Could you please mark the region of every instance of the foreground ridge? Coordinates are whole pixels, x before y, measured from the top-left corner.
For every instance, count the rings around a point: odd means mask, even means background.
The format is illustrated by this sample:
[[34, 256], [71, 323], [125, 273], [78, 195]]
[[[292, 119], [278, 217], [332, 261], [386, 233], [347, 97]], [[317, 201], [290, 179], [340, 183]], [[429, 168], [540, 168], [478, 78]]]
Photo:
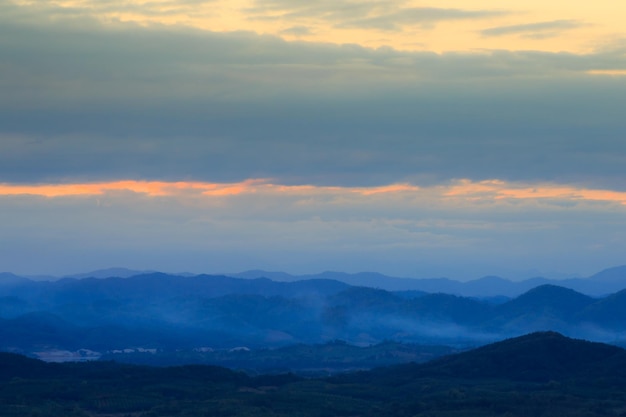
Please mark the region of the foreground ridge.
[[408, 364], [320, 379], [306, 379], [289, 374], [252, 376], [215, 366], [183, 366], [159, 368], [104, 362], [53, 364], [8, 353], [0, 353], [0, 416], [44, 415], [50, 417], [76, 417], [122, 415], [149, 417], [213, 415], [248, 416], [372, 416], [413, 416], [428, 417], [561, 415], [594, 417], [622, 415], [626, 402], [626, 352], [618, 347], [568, 338], [554, 332], [537, 332], [435, 360], [423, 365]]

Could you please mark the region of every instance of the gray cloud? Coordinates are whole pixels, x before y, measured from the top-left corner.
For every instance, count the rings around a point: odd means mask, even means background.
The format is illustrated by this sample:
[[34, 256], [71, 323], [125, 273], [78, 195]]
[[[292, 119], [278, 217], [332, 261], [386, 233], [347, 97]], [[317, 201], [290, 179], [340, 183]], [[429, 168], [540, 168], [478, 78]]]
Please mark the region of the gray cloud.
[[355, 1], [343, 0], [338, 1], [326, 0], [307, 1], [299, 0], [290, 1], [288, 0], [257, 0], [254, 7], [247, 10], [258, 18], [264, 17], [269, 13], [275, 13], [282, 12], [282, 17], [301, 18], [321, 18], [334, 21], [338, 20], [359, 18], [364, 17], [372, 13], [387, 13], [397, 9], [402, 2], [393, 4], [389, 2], [381, 1], [359, 2]]
[[577, 28], [584, 26], [584, 24], [578, 21], [572, 20], [553, 20], [555, 21], [550, 21], [516, 25], [504, 26], [490, 28], [480, 31], [481, 35], [486, 37], [512, 35], [521, 35], [525, 37], [534, 38], [538, 39], [557, 36], [565, 31]]
[[319, 0], [313, 1], [258, 0], [255, 7], [248, 10], [257, 19], [297, 18], [308, 19], [312, 18], [327, 21], [336, 27], [342, 27], [389, 30], [395, 31], [400, 30], [405, 26], [419, 25], [423, 27], [429, 27], [442, 21], [469, 19], [478, 19], [506, 14], [502, 11], [484, 10], [473, 10], [421, 7], [407, 7], [404, 2], [386, 2], [382, 1], [358, 2], [346, 0], [338, 1]]
[[[196, 16], [207, 13], [206, 9], [199, 9], [199, 7], [209, 5], [216, 2], [216, 0], [172, 0], [144, 1], [138, 2], [134, 1], [116, 0], [84, 1], [75, 3], [70, 6], [66, 5], [60, 7], [56, 4], [52, 4], [44, 0], [36, 0], [30, 3], [31, 6], [36, 6], [37, 11], [46, 11], [48, 17], [67, 17], [71, 16], [78, 17], [91, 16], [101, 14], [133, 13], [148, 17], [192, 14]], [[28, 7], [21, 7], [16, 14], [26, 18], [30, 13]]]
[[426, 28], [431, 27], [435, 24], [444, 21], [473, 19], [491, 17], [505, 14], [504, 12], [496, 11], [477, 11], [457, 9], [429, 8], [417, 8], [412, 7], [399, 9], [390, 13], [384, 13], [379, 15], [346, 21], [337, 26], [345, 27], [371, 28], [394, 31], [400, 30], [405, 26], [419, 25]]
[[313, 33], [310, 28], [309, 28], [305, 26], [294, 26], [279, 32], [284, 35], [301, 36], [311, 35]]
[[269, 177], [288, 183], [347, 184], [382, 184], [399, 181], [446, 181], [451, 178], [584, 181], [600, 186], [622, 188], [626, 169], [626, 123], [621, 114], [626, 105], [626, 87], [621, 79], [586, 75], [590, 69], [626, 69], [626, 60], [619, 49], [584, 55], [497, 51], [475, 54], [408, 53], [385, 48], [376, 50], [350, 45], [331, 45], [293, 42], [247, 33], [213, 33], [169, 27], [115, 24], [105, 27], [84, 18], [49, 22], [45, 11], [14, 20], [20, 10], [3, 4], [0, 22], [2, 73], [0, 80], [0, 182], [54, 181], [135, 178], [235, 181], [251, 177]]

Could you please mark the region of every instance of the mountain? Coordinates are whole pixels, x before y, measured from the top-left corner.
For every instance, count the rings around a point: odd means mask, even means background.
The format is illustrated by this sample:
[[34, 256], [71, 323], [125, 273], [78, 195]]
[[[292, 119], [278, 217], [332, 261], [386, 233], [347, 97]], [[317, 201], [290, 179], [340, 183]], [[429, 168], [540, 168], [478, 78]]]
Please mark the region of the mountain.
[[626, 289], [626, 265], [624, 266], [619, 266], [606, 269], [587, 278], [583, 279], [564, 280], [563, 285], [589, 295], [603, 296]]
[[236, 278], [252, 279], [261, 278], [266, 278], [270, 279], [274, 281], [283, 282], [290, 282], [302, 280], [303, 278], [283, 272], [275, 272], [259, 270], [249, 270], [239, 273], [225, 273], [220, 275], [230, 276]]
[[603, 296], [626, 288], [626, 265], [607, 269], [587, 278], [573, 278], [558, 280], [553, 280], [541, 277], [537, 277], [519, 281], [512, 281], [496, 276], [488, 276], [466, 282], [462, 282], [446, 278], [399, 278], [371, 272], [365, 272], [353, 274], [328, 271], [319, 274], [293, 275], [280, 272], [270, 272], [259, 270], [252, 270], [237, 274], [226, 274], [229, 276], [250, 279], [265, 277], [276, 281], [291, 282], [302, 280], [319, 279], [330, 279], [346, 283], [355, 286], [364, 286], [392, 291], [419, 291], [429, 293], [445, 293], [468, 297], [486, 298], [500, 296], [515, 297], [537, 286], [548, 284], [564, 287], [592, 296]]
[[468, 378], [501, 378], [517, 380], [545, 381], [563, 379], [569, 376], [590, 374], [600, 363], [619, 357], [621, 361], [626, 355], [625, 349], [610, 345], [568, 338], [557, 332], [539, 332], [498, 342], [478, 348], [474, 350], [435, 360], [419, 368], [420, 374], [435, 375], [443, 375]]
[[[319, 311], [323, 308], [326, 298], [350, 287], [338, 281], [314, 280], [287, 283], [261, 279], [250, 280], [208, 275], [185, 277], [155, 273], [123, 278], [91, 278], [79, 279], [67, 278], [52, 282], [37, 282], [25, 280], [22, 284], [3, 288], [0, 294], [0, 313], [4, 319], [0, 325], [0, 349], [18, 348], [27, 351], [49, 348], [58, 349], [74, 349], [83, 348], [105, 350], [136, 346], [154, 348], [191, 348], [195, 346], [231, 347], [241, 345], [258, 346], [280, 346], [290, 343], [311, 343], [325, 341], [319, 319]], [[54, 329], [51, 316], [73, 327], [61, 326]], [[49, 327], [54, 331], [42, 331]]]
[[[547, 284], [540, 285], [510, 300], [498, 298], [498, 302], [451, 294], [411, 291], [393, 292], [379, 288], [355, 286], [336, 280], [318, 278], [288, 282], [279, 282], [264, 278], [239, 278], [211, 275], [181, 276], [159, 273], [151, 273], [124, 278], [70, 278], [41, 282], [7, 276], [11, 283], [0, 287], [0, 316], [5, 337], [0, 338], [0, 348], [20, 348], [26, 351], [47, 346], [59, 349], [81, 348], [107, 350], [130, 347], [191, 349], [195, 347], [227, 348], [240, 346], [277, 348], [289, 344], [325, 343], [337, 339], [361, 346], [392, 340], [407, 343], [445, 345], [464, 348], [536, 331], [553, 330], [573, 337], [621, 343], [626, 326], [626, 291], [597, 299], [564, 287]], [[485, 277], [472, 289], [491, 284], [498, 293], [508, 284], [499, 277]], [[45, 326], [52, 326], [52, 315], [67, 324], [54, 332], [41, 331]]]
[[83, 273], [76, 274], [64, 276], [64, 278], [72, 278], [76, 279], [91, 278], [97, 278], [101, 279], [108, 278], [128, 278], [133, 276], [149, 274], [157, 271], [145, 271], [133, 270], [125, 268], [119, 267], [110, 268]]
[[6, 272], [2, 272], [4, 273], [0, 273], [0, 288], [3, 287], [18, 285], [26, 283], [30, 281], [26, 278], [18, 276], [12, 273]]
[[[271, 272], [260, 270], [251, 270], [240, 273], [228, 274], [225, 275], [240, 278], [250, 279], [261, 278], [268, 278], [276, 281], [287, 282], [316, 279], [335, 280], [354, 286], [368, 287], [382, 289], [389, 291], [422, 290], [420, 287], [429, 287], [427, 283], [428, 279], [419, 279], [393, 277], [374, 272], [347, 273], [341, 272], [327, 271], [317, 274], [292, 275], [282, 272]], [[437, 288], [441, 288], [443, 283], [447, 281], [454, 283], [453, 281], [443, 278], [439, 279], [434, 279]]]
[[596, 300], [590, 297], [567, 288], [547, 284], [535, 288], [505, 303], [494, 307], [494, 313], [490, 319], [484, 323], [486, 328], [495, 328], [506, 334], [513, 335], [535, 331], [550, 330], [558, 331], [578, 337], [590, 337], [580, 325], [580, 314], [588, 307], [593, 304]]
[[[394, 277], [374, 272], [350, 273], [327, 271], [317, 274], [294, 275], [283, 272], [256, 270], [251, 270], [239, 273], [219, 274], [211, 276], [226, 276], [234, 278], [252, 279], [265, 278], [277, 282], [294, 282], [319, 279], [339, 281], [352, 286], [363, 286], [382, 289], [389, 291], [417, 291], [429, 293], [445, 293], [468, 297], [489, 298], [502, 296], [509, 297], [515, 297], [539, 285], [550, 284], [569, 288], [591, 296], [602, 296], [619, 291], [626, 288], [626, 265], [606, 269], [587, 278], [573, 278], [556, 280], [539, 277], [532, 278], [520, 281], [512, 281], [496, 276], [487, 276], [473, 280], [462, 282], [447, 278], [408, 278]], [[140, 275], [150, 275], [156, 271], [142, 271], [116, 267], [66, 276], [62, 278], [82, 279], [87, 278], [128, 278]], [[10, 273], [0, 273], [0, 286], [6, 283], [24, 279]], [[177, 274], [164, 274], [169, 276], [190, 277], [203, 274], [179, 273]], [[53, 281], [60, 278], [49, 277], [48, 281]], [[44, 281], [41, 276], [36, 281]]]
[[49, 375], [51, 368], [50, 364], [18, 354], [5, 352], [0, 352], [0, 381], [4, 382], [16, 378], [41, 378]]
[[599, 325], [599, 326], [620, 331], [626, 330], [626, 290], [621, 291], [601, 299], [587, 307], [581, 314], [581, 320]]
[[562, 319], [569, 318], [577, 314], [596, 301], [595, 299], [570, 289], [554, 285], [547, 284], [536, 287], [530, 290], [516, 298], [495, 308], [499, 317], [509, 319], [517, 316], [531, 314], [535, 316], [548, 317], [554, 317]]
[[55, 314], [44, 312], [33, 312], [18, 317], [18, 318], [6, 320], [4, 319], [0, 320], [0, 338], [4, 343], [4, 348], [30, 349], [34, 350], [46, 346], [62, 347], [60, 346], [76, 347], [82, 335], [78, 328]]
[[456, 324], [465, 325], [477, 325], [489, 318], [493, 310], [492, 306], [485, 302], [466, 297], [461, 297], [453, 295], [440, 293], [427, 295], [414, 299], [408, 303], [408, 310], [419, 317], [429, 319], [439, 323], [451, 322]]
[[332, 296], [329, 300], [330, 306], [341, 306], [353, 310], [366, 310], [374, 312], [396, 312], [399, 305], [403, 303], [402, 299], [390, 292], [379, 289], [364, 287], [350, 287]]
[[[277, 417], [352, 416], [378, 417], [419, 416], [467, 417], [538, 416], [602, 417], [623, 415], [626, 402], [626, 351], [617, 347], [567, 338], [554, 332], [541, 332], [510, 339], [422, 364], [406, 364], [321, 378], [302, 378], [289, 373], [253, 376], [216, 366], [181, 366], [160, 368], [105, 362], [50, 364], [13, 354], [0, 353], [0, 416], [44, 415], [54, 417], [149, 415], [155, 417], [176, 416], [241, 416]], [[288, 354], [305, 355], [310, 351], [305, 347], [297, 347]], [[328, 345], [332, 352], [340, 353], [342, 346]], [[267, 352], [274, 358], [277, 353]]]
[[275, 282], [265, 278], [247, 280], [223, 276], [201, 275], [186, 277], [161, 273], [151, 273], [124, 278], [86, 278], [82, 279], [66, 278], [56, 281], [37, 282], [26, 280], [3, 291], [2, 295], [24, 298], [36, 298], [49, 303], [73, 302], [77, 300], [83, 302], [114, 299], [123, 300], [160, 300], [178, 297], [195, 298], [207, 298], [233, 294], [253, 294], [266, 296], [283, 295], [289, 296], [310, 295], [326, 295], [340, 291], [349, 285], [336, 281], [323, 280], [311, 281], [300, 281], [291, 283]]
[[622, 286], [626, 288], [626, 265], [623, 265], [606, 269], [600, 272], [593, 275], [588, 279], [599, 282], [608, 283], [617, 283]]
[[622, 376], [624, 372], [621, 368], [611, 371], [607, 365], [626, 365], [626, 350], [616, 346], [565, 337], [557, 332], [537, 332], [497, 342], [464, 352], [438, 358], [423, 364], [403, 364], [362, 373], [358, 375], [349, 375], [337, 377], [342, 380], [381, 381], [391, 384], [406, 384], [422, 378], [500, 379], [504, 380], [546, 382], [552, 380], [558, 381], [570, 378], [590, 378], [603, 375], [607, 377], [611, 374]]

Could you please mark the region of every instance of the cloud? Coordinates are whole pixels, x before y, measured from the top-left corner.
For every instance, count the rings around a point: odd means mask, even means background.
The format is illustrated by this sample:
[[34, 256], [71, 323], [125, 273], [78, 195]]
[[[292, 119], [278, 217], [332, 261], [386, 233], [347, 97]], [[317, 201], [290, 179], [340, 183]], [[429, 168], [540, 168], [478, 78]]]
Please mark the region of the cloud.
[[372, 13], [378, 13], [396, 9], [402, 2], [393, 4], [389, 2], [379, 1], [358, 1], [344, 0], [336, 1], [324, 0], [308, 1], [296, 0], [292, 1], [284, 0], [258, 0], [253, 4], [255, 5], [247, 10], [251, 15], [260, 18], [274, 16], [279, 16], [293, 18], [320, 18], [335, 21], [345, 19], [350, 19], [367, 16]]
[[443, 274], [460, 278], [474, 278], [486, 273], [519, 274], [529, 268], [594, 271], [607, 265], [619, 263], [625, 246], [623, 221], [625, 194], [600, 190], [567, 187], [557, 184], [455, 181], [444, 185], [421, 186], [402, 184], [374, 187], [353, 187], [293, 186], [257, 180], [238, 183], [185, 183], [135, 182], [55, 184], [3, 184], [0, 188], [0, 231], [3, 241], [10, 242], [0, 254], [3, 268], [22, 273], [68, 273], [120, 264], [139, 269], [151, 268], [169, 271], [220, 272], [259, 267], [307, 273], [328, 269], [351, 271], [374, 270], [404, 276], [439, 276]]
[[41, 196], [51, 198], [75, 196], [98, 196], [120, 191], [141, 194], [152, 197], [164, 197], [192, 195], [218, 198], [242, 195], [251, 195], [284, 196], [300, 198], [321, 197], [325, 200], [329, 197], [338, 197], [359, 196], [365, 199], [375, 199], [379, 196], [402, 195], [412, 198], [418, 198], [422, 195], [432, 196], [437, 195], [439, 199], [462, 199], [472, 202], [480, 201], [494, 203], [505, 200], [542, 200], [574, 203], [582, 201], [597, 201], [626, 205], [626, 192], [584, 188], [547, 183], [527, 184], [509, 183], [499, 180], [488, 180], [476, 182], [467, 179], [457, 180], [445, 185], [422, 187], [413, 184], [399, 183], [379, 186], [359, 187], [299, 185], [278, 184], [266, 179], [249, 179], [238, 183], [229, 183], [142, 181], [127, 180], [123, 181], [92, 183], [78, 183], [22, 184], [0, 183], [0, 196], [23, 195]]
[[245, 32], [217, 33], [170, 26], [112, 23], [105, 25], [88, 19], [51, 21], [44, 12], [22, 19], [13, 19], [20, 9], [3, 5], [0, 28], [3, 77], [0, 82], [0, 179], [11, 182], [88, 182], [127, 180], [224, 182], [235, 183], [251, 178], [271, 178], [282, 184], [373, 186], [407, 182], [445, 182], [455, 178], [569, 182], [598, 188], [621, 189], [626, 172], [625, 125], [621, 110], [626, 106], [626, 90], [620, 78], [589, 75], [590, 71], [624, 71], [626, 62], [621, 49], [586, 54], [495, 51], [460, 53], [403, 52], [389, 48], [371, 49], [358, 46], [295, 42]]
[[402, 30], [403, 27], [419, 25], [423, 28], [431, 28], [437, 23], [445, 21], [480, 19], [502, 15], [507, 13], [501, 11], [452, 9], [436, 8], [414, 7], [409, 7], [396, 10], [392, 12], [373, 16], [369, 16], [345, 22], [338, 25], [340, 27], [374, 28], [376, 29], [392, 31]]
[[[146, 1], [128, 0], [86, 1], [76, 2], [69, 0], [60, 0], [53, 3], [43, 1], [15, 2], [7, 2], [7, 9], [17, 17], [25, 18], [36, 14], [40, 11], [46, 11], [48, 18], [67, 18], [74, 17], [82, 18], [88, 16], [106, 19], [125, 17], [146, 18], [153, 18], [160, 19], [170, 17], [190, 15], [199, 16], [209, 14], [208, 10], [221, 0], [150, 0]], [[21, 7], [10, 7], [12, 3]]]
[[618, 77], [622, 76], [626, 76], [626, 70], [618, 69], [608, 69], [606, 70], [592, 70], [588, 71], [589, 74], [594, 75], [614, 76]]
[[293, 36], [300, 37], [309, 35], [313, 33], [310, 28], [309, 28], [305, 26], [294, 26], [292, 27], [291, 27], [281, 31], [280, 34]]
[[263, 0], [256, 0], [255, 7], [248, 9], [251, 18], [272, 20], [283, 19], [300, 19], [325, 21], [338, 28], [352, 28], [390, 30], [397, 31], [406, 26], [418, 25], [424, 28], [432, 27], [434, 24], [445, 21], [480, 19], [506, 14], [506, 12], [495, 10], [473, 10], [427, 7], [411, 7], [405, 2], [355, 1], [346, 0], [338, 1], [317, 0], [308, 2], [276, 0], [269, 1]]
[[572, 20], [555, 20], [553, 21], [549, 21], [526, 24], [513, 25], [496, 27], [491, 28], [480, 31], [481, 35], [486, 37], [515, 35], [520, 35], [528, 38], [541, 39], [558, 36], [565, 31], [582, 27], [584, 24], [578, 21]]

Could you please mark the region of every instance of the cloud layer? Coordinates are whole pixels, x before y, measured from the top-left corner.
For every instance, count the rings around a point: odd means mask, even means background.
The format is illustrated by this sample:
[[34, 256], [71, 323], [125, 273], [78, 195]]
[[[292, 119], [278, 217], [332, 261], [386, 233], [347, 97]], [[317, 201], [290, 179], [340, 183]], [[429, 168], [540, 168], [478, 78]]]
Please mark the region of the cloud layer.
[[371, 270], [410, 276], [448, 275], [466, 277], [498, 272], [516, 274], [535, 268], [591, 273], [606, 265], [623, 263], [626, 160], [626, 83], [626, 38], [610, 16], [584, 15], [575, 4], [558, 16], [531, 2], [525, 12], [506, 0], [496, 9], [482, 1], [434, 4], [409, 2], [315, 1], [166, 1], [140, 2], [0, 2], [0, 236], [2, 269], [38, 273], [66, 273], [117, 265], [148, 269], [212, 271], [263, 268], [315, 273], [322, 269]]
[[[69, 273], [67, 264], [79, 270], [121, 263], [136, 268], [147, 266], [168, 271], [235, 271], [255, 268], [278, 269], [304, 273], [319, 271], [320, 267], [350, 271], [375, 270], [397, 275], [424, 277], [446, 275], [462, 279], [475, 278], [488, 273], [498, 273], [514, 278], [530, 276], [536, 268], [546, 271], [582, 271], [589, 273], [620, 260], [622, 256], [626, 194], [599, 190], [564, 188], [554, 184], [533, 185], [505, 183], [500, 181], [474, 182], [465, 180], [429, 187], [400, 184], [382, 187], [339, 187], [285, 186], [259, 180], [228, 184], [201, 183], [133, 182], [24, 186], [0, 185], [0, 233], [9, 244], [1, 254], [0, 261], [4, 267], [23, 273]], [[571, 254], [585, 252], [587, 257], [572, 258]]]
[[600, 188], [623, 187], [617, 179], [625, 174], [626, 124], [620, 110], [626, 106], [626, 90], [622, 78], [589, 74], [593, 71], [625, 71], [626, 61], [622, 48], [582, 55], [527, 52], [446, 53], [404, 52], [388, 49], [374, 50], [353, 45], [312, 44], [247, 33], [215, 33], [170, 27], [102, 26], [96, 22], [60, 22], [16, 23], [6, 18], [1, 27], [4, 80], [1, 85], [0, 146], [0, 175], [6, 182], [60, 181], [74, 177], [89, 181], [124, 179], [239, 181], [251, 178], [272, 178], [285, 183], [371, 185], [418, 180], [443, 181], [453, 178], [586, 182]]

